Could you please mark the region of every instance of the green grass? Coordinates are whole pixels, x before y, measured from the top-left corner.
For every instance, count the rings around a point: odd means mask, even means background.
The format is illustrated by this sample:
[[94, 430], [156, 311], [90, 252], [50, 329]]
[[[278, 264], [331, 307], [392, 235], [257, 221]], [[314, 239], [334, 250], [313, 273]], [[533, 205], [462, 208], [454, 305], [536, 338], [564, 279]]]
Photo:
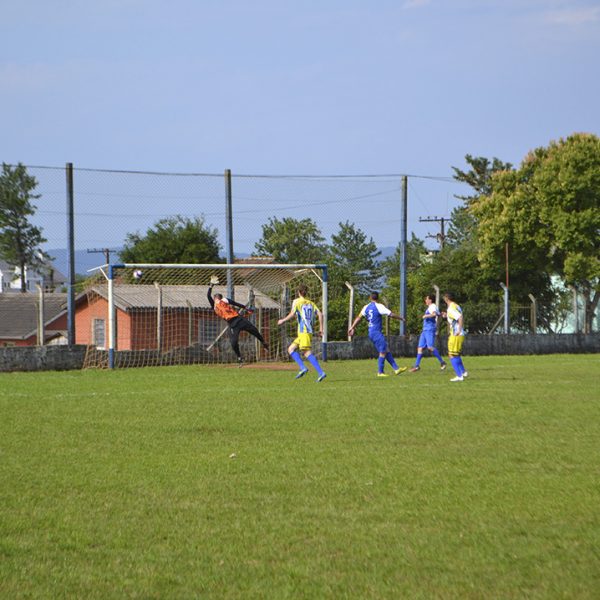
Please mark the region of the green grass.
[[377, 380], [375, 360], [327, 363], [328, 379], [317, 385], [313, 371], [295, 382], [293, 370], [272, 371], [223, 367], [179, 367], [130, 370], [1, 374], [0, 402], [0, 598], [544, 598], [598, 598], [600, 593], [600, 363], [598, 355], [464, 358], [471, 377], [461, 384], [450, 383], [451, 372], [440, 373], [432, 358], [424, 360], [421, 372]]

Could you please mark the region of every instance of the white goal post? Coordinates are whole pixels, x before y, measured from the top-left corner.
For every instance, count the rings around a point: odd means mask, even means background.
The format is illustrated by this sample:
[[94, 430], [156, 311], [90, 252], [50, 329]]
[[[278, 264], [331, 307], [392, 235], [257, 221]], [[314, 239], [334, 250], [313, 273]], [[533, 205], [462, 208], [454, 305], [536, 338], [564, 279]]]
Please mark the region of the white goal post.
[[90, 331], [84, 367], [117, 368], [162, 365], [228, 363], [235, 361], [226, 322], [215, 315], [206, 296], [209, 288], [250, 308], [243, 316], [253, 324], [267, 342], [268, 350], [253, 336], [242, 332], [239, 341], [244, 360], [250, 362], [288, 360], [287, 346], [296, 334], [293, 320], [278, 328], [277, 320], [288, 314], [299, 284], [308, 287], [308, 295], [322, 310], [324, 323], [322, 340], [315, 339], [315, 352], [322, 360], [327, 360], [328, 285], [327, 266], [323, 264], [262, 264], [251, 258], [252, 263], [216, 264], [180, 264], [134, 263], [111, 264], [95, 269], [85, 291], [86, 299], [81, 318]]

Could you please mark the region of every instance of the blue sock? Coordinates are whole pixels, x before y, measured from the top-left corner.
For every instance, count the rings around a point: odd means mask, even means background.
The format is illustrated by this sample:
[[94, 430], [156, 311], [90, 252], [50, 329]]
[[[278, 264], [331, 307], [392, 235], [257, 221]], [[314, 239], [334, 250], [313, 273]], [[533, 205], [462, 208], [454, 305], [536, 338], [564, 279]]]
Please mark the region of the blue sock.
[[388, 351], [385, 357], [385, 358], [395, 371], [396, 370], [398, 369], [398, 366], [394, 359], [392, 354]]
[[323, 375], [323, 371], [315, 355], [311, 354], [307, 357], [307, 359], [312, 365], [315, 369], [319, 375]]
[[302, 359], [298, 351], [292, 351], [294, 352], [290, 353], [290, 357], [293, 358], [300, 368], [302, 371], [305, 367]]
[[444, 363], [443, 359], [440, 354], [437, 348], [433, 348], [432, 353], [435, 358], [437, 358], [441, 365], [442, 364]]
[[452, 356], [454, 357], [450, 357], [450, 361], [454, 370], [459, 377], [462, 376], [463, 371], [461, 368], [461, 360], [459, 356]]
[[465, 368], [463, 363], [462, 358], [461, 356], [458, 356], [459, 365], [461, 370], [461, 376], [465, 371], [466, 373], [466, 368]]
[[422, 359], [423, 355], [422, 353], [418, 353], [416, 358], [415, 367], [419, 367], [420, 363]]
[[382, 373], [384, 372], [385, 358], [380, 356], [378, 359], [378, 373]]

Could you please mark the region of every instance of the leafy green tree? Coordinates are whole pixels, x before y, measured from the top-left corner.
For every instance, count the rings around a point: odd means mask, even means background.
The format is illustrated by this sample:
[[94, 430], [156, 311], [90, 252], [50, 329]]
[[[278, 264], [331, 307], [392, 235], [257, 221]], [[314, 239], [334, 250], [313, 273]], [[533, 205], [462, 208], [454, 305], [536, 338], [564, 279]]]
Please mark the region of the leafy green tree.
[[350, 293], [345, 282], [350, 283], [356, 289], [355, 304], [360, 293], [365, 294], [374, 289], [380, 284], [381, 272], [378, 262], [378, 258], [381, 254], [372, 238], [367, 239], [366, 234], [352, 223], [347, 221], [344, 223], [340, 222], [338, 232], [332, 235], [327, 262], [329, 266], [329, 332], [331, 339], [346, 339], [347, 335]]
[[31, 224], [28, 218], [35, 213], [36, 207], [31, 202], [41, 196], [33, 193], [37, 185], [37, 180], [27, 173], [26, 167], [19, 163], [15, 168], [3, 163], [0, 178], [0, 255], [9, 264], [17, 266], [20, 270], [21, 292], [26, 292], [26, 267], [41, 270], [45, 268], [44, 258], [50, 258], [40, 249], [40, 245], [47, 241], [42, 234], [42, 229]]
[[361, 292], [368, 292], [376, 287], [380, 279], [381, 273], [378, 263], [378, 258], [381, 254], [372, 238], [367, 239], [366, 234], [351, 222], [339, 223], [339, 232], [332, 235], [329, 258], [333, 294], [346, 290], [345, 282], [347, 281]]
[[468, 207], [473, 201], [477, 200], [482, 196], [489, 195], [491, 191], [491, 178], [494, 173], [512, 170], [513, 164], [506, 162], [506, 163], [494, 157], [491, 161], [487, 158], [483, 157], [477, 157], [467, 154], [464, 159], [471, 168], [465, 171], [453, 166], [454, 177], [457, 181], [465, 183], [471, 187], [475, 193], [467, 196], [457, 195], [456, 198], [463, 200]]
[[473, 211], [478, 221], [480, 245], [480, 257], [483, 263], [489, 265], [495, 262], [504, 245], [508, 243], [514, 259], [534, 265], [540, 270], [556, 274], [567, 284], [577, 288], [585, 300], [585, 332], [591, 332], [593, 319], [600, 297], [600, 138], [591, 134], [574, 134], [528, 154], [517, 171], [494, 174], [491, 192], [479, 198], [473, 205]]
[[327, 246], [319, 228], [315, 222], [309, 218], [298, 220], [287, 216], [281, 220], [276, 217], [271, 217], [268, 222], [262, 226], [262, 237], [255, 245], [258, 256], [272, 256], [276, 263], [300, 264], [305, 263], [316, 263], [324, 261], [327, 255]]
[[121, 260], [127, 263], [177, 263], [188, 264], [219, 263], [224, 261], [218, 256], [221, 248], [218, 239], [218, 231], [207, 226], [203, 217], [189, 218], [178, 215], [158, 220], [154, 226], [148, 229], [144, 236], [139, 233], [131, 233], [127, 234], [123, 250], [119, 253]]

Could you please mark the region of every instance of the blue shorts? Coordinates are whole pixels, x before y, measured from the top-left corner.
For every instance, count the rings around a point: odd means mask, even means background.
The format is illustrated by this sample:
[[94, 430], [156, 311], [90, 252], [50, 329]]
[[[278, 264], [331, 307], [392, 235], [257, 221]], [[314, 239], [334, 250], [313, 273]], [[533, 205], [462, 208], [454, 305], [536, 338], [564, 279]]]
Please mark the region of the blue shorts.
[[382, 332], [375, 331], [369, 333], [369, 337], [374, 345], [376, 349], [379, 353], [386, 353], [388, 349], [387, 342]]
[[418, 347], [423, 348], [433, 348], [435, 344], [435, 334], [436, 334], [435, 330], [423, 330], [420, 336], [418, 343]]

